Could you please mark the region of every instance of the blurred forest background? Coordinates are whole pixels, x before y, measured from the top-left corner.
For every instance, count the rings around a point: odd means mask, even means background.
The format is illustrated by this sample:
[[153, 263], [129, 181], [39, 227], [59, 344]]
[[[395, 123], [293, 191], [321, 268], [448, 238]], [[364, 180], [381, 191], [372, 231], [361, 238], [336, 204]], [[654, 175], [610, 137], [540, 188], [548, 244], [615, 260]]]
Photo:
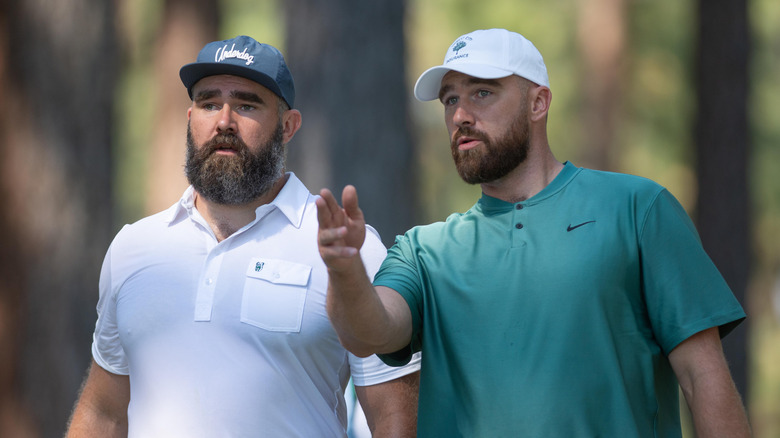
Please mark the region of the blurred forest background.
[[775, 0], [295, 0], [278, 1], [234, 0], [1, 0], [0, 5], [0, 263], [0, 437], [61, 437], [89, 361], [100, 265], [107, 246], [121, 226], [174, 204], [186, 186], [182, 170], [188, 98], [177, 72], [206, 42], [246, 34], [281, 48], [295, 77], [303, 127], [290, 145], [288, 165], [314, 192], [324, 185], [339, 192], [346, 183], [357, 184], [368, 220], [380, 230], [386, 244], [414, 224], [444, 219], [451, 212], [469, 209], [480, 191], [460, 181], [452, 165], [440, 104], [415, 102], [411, 89], [420, 72], [442, 61], [445, 50], [457, 36], [478, 28], [504, 27], [522, 33], [536, 44], [548, 63], [553, 99], [548, 129], [555, 156], [580, 166], [632, 173], [653, 179], [671, 189], [695, 220], [705, 246], [746, 309], [749, 320], [723, 342], [737, 383], [746, 401], [756, 437], [780, 437], [780, 81], [780, 3]]

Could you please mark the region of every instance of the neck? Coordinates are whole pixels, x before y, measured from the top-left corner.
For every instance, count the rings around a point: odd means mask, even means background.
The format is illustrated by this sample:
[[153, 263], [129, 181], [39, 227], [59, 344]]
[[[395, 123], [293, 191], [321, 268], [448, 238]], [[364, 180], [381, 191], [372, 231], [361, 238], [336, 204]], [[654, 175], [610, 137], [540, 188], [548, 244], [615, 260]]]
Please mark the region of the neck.
[[530, 198], [545, 188], [558, 174], [563, 169], [563, 164], [556, 160], [548, 146], [540, 153], [531, 150], [526, 160], [505, 176], [492, 182], [481, 184], [482, 192], [486, 195], [512, 203], [520, 202]]
[[195, 191], [194, 205], [210, 227], [218, 241], [222, 241], [254, 220], [256, 216], [256, 209], [273, 201], [286, 183], [289, 176], [285, 174], [276, 181], [270, 190], [252, 201], [248, 203], [240, 205], [232, 205], [220, 204], [210, 201]]

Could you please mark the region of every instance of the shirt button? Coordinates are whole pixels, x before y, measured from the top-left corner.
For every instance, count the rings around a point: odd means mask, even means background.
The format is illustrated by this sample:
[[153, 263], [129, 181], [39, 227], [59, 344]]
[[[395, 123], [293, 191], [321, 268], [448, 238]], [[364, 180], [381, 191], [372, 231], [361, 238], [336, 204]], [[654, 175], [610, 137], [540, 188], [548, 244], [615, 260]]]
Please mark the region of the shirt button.
[[524, 208], [525, 207], [521, 204], [517, 204], [516, 207], [517, 210], [520, 210]]
[[207, 278], [205, 282], [206, 284], [207, 285], [211, 285], [213, 283], [213, 279], [209, 278], [208, 279]]
[[514, 226], [518, 229], [522, 229], [523, 228], [523, 224], [522, 223], [518, 223]]

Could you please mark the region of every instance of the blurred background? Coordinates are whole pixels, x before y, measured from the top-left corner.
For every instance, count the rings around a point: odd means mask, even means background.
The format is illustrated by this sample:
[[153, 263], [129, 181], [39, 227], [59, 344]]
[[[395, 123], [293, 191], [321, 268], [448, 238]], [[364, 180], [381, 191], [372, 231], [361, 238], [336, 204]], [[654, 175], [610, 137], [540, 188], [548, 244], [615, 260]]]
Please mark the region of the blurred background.
[[748, 407], [755, 437], [780, 437], [780, 93], [780, 3], [775, 0], [480, 0], [265, 0], [1, 0], [0, 5], [0, 420], [1, 437], [61, 437], [89, 361], [100, 265], [110, 241], [121, 226], [174, 204], [186, 186], [183, 170], [187, 96], [177, 73], [207, 42], [245, 34], [282, 49], [294, 76], [304, 125], [289, 147], [288, 165], [313, 192], [324, 186], [339, 192], [348, 183], [357, 185], [368, 221], [381, 231], [386, 246], [413, 224], [442, 220], [451, 212], [467, 210], [479, 197], [479, 188], [465, 185], [454, 172], [440, 103], [414, 101], [411, 90], [421, 71], [441, 63], [446, 49], [457, 36], [479, 28], [503, 27], [526, 35], [539, 49], [547, 62], [553, 97], [548, 130], [556, 158], [586, 167], [630, 173], [656, 180], [678, 197], [696, 223], [705, 247], [748, 312], [749, 319], [723, 341], [730, 365]]

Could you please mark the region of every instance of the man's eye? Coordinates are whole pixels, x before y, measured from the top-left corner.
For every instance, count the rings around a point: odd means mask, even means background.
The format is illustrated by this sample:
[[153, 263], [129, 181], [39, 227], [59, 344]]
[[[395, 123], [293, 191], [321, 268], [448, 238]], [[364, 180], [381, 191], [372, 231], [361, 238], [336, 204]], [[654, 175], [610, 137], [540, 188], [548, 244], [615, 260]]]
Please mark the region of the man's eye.
[[486, 97], [490, 95], [491, 93], [490, 91], [486, 90], [479, 90], [477, 93], [478, 96], [481, 97]]
[[238, 106], [238, 110], [243, 111], [250, 111], [254, 109], [255, 108], [253, 105], [246, 104]]
[[210, 103], [206, 103], [202, 105], [202, 107], [204, 110], [211, 111], [218, 110], [218, 109], [217, 105]]
[[445, 97], [442, 101], [445, 106], [453, 105], [453, 104], [457, 103], [458, 99], [457, 97]]

